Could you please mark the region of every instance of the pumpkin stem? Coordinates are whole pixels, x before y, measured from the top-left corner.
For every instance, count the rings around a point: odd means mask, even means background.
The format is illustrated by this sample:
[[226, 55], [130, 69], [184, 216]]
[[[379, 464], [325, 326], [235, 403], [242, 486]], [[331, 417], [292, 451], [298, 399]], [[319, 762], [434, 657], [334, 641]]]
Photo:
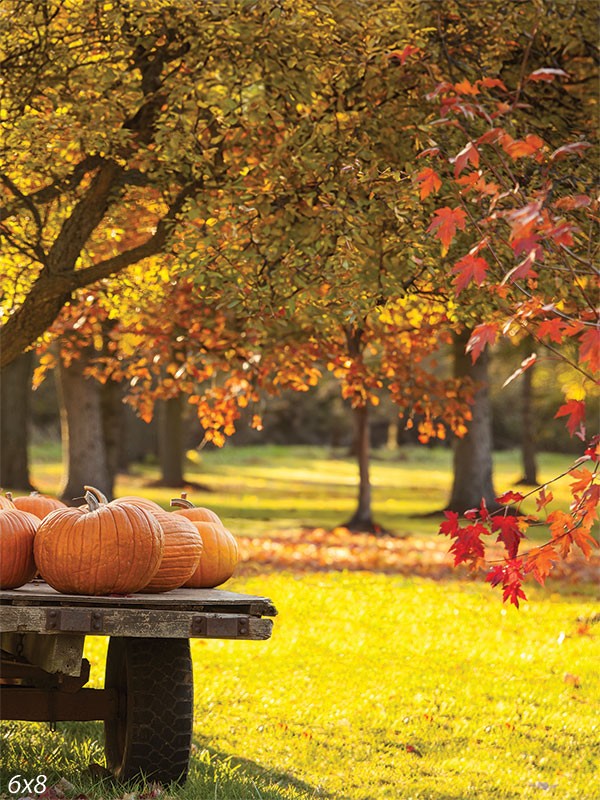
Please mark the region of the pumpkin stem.
[[99, 490], [93, 487], [84, 484], [84, 489], [86, 493], [86, 501], [88, 493], [93, 494], [98, 503], [104, 504], [108, 504], [108, 498]]
[[35, 490], [30, 492], [30, 496], [39, 496], [40, 494], [39, 492]]
[[88, 505], [90, 512], [98, 510], [102, 504], [97, 496], [90, 491], [88, 489], [85, 493], [85, 499]]
[[195, 507], [193, 503], [186, 499], [186, 494], [184, 491], [181, 498], [175, 498], [170, 501], [170, 507], [190, 508], [194, 508]]
[[13, 496], [11, 492], [10, 491], [6, 491], [8, 492], [5, 492], [5, 496], [8, 500], [12, 502], [13, 500]]

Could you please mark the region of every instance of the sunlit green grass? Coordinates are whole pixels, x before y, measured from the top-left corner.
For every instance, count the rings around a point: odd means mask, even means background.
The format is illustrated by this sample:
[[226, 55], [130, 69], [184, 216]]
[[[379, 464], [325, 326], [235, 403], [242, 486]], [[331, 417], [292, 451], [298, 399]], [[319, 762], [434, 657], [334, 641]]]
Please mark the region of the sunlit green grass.
[[[327, 448], [309, 447], [287, 447], [270, 445], [258, 447], [226, 447], [221, 450], [203, 451], [195, 463], [191, 461], [186, 465], [186, 478], [208, 486], [210, 492], [190, 490], [190, 497], [199, 505], [207, 505], [218, 513], [235, 534], [258, 536], [277, 531], [305, 527], [334, 527], [348, 521], [355, 508], [357, 488], [357, 468], [354, 459], [345, 457], [332, 458]], [[406, 447], [393, 454], [378, 450], [372, 460], [373, 506], [376, 520], [386, 528], [399, 535], [436, 535], [439, 519], [424, 516], [443, 508], [448, 501], [452, 480], [451, 452], [448, 448]], [[116, 483], [116, 494], [144, 494], [168, 509], [174, 490], [147, 485], [159, 476], [156, 466], [133, 465], [130, 474], [119, 476]], [[56, 493], [60, 483], [60, 450], [48, 445], [34, 450], [33, 481], [41, 490]], [[514, 450], [495, 453], [495, 488], [499, 493], [514, 487], [520, 475], [519, 455]], [[541, 454], [539, 458], [540, 481], [548, 481], [568, 468], [573, 459], [567, 455]], [[556, 500], [564, 507], [568, 507], [568, 482], [564, 479], [552, 487]], [[524, 512], [534, 512], [536, 503], [531, 499], [522, 504]]]
[[[352, 800], [476, 800], [551, 797], [555, 800], [592, 800], [599, 797], [598, 768], [600, 732], [600, 624], [581, 629], [581, 620], [592, 619], [598, 605], [589, 597], [533, 592], [520, 611], [503, 606], [497, 593], [482, 584], [439, 583], [371, 574], [330, 573], [310, 576], [272, 575], [235, 580], [229, 588], [273, 597], [280, 612], [270, 642], [195, 641], [193, 647], [195, 670], [195, 749], [189, 783], [173, 795], [188, 800], [234, 800], [327, 797]], [[62, 723], [55, 734], [42, 725], [14, 723], [3, 726], [3, 791], [8, 777], [16, 771], [32, 776], [41, 772], [70, 779], [80, 791], [89, 786], [79, 775], [90, 760], [101, 760], [101, 725]], [[101, 685], [106, 640], [89, 638], [86, 653], [91, 662], [94, 685]], [[118, 795], [98, 787], [105, 798]]]

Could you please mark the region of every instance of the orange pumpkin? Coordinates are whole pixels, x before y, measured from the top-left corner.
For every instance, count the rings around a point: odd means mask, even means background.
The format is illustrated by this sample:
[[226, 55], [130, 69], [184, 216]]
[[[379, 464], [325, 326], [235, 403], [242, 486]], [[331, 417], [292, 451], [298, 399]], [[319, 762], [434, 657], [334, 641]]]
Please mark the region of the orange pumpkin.
[[21, 511], [13, 507], [0, 510], [0, 589], [16, 588], [28, 582], [35, 576], [36, 568], [33, 552], [34, 539], [40, 522], [39, 518], [27, 512]]
[[181, 498], [172, 499], [170, 505], [176, 507], [175, 512], [184, 516], [193, 521], [199, 521], [212, 522], [222, 524], [220, 519], [215, 512], [207, 508], [194, 506], [187, 498], [187, 492], [181, 492]]
[[202, 538], [194, 523], [184, 517], [163, 511], [159, 511], [154, 514], [162, 528], [165, 536], [165, 544], [163, 556], [158, 571], [147, 586], [140, 591], [147, 592], [163, 592], [178, 588], [184, 585], [196, 571], [200, 560], [203, 548]]
[[164, 535], [159, 523], [151, 513], [133, 504], [107, 504], [98, 500], [99, 492], [85, 491], [87, 507], [57, 509], [46, 516], [39, 526], [34, 543], [35, 561], [43, 579], [59, 592], [77, 594], [128, 594], [138, 591], [149, 583], [158, 570], [164, 549]]
[[[234, 537], [223, 525], [215, 513], [207, 509], [194, 507], [183, 495], [181, 499], [175, 499], [171, 501], [171, 506], [177, 506], [175, 513], [183, 515], [192, 521], [197, 528], [202, 538], [203, 546], [203, 551], [197, 568], [189, 580], [185, 583], [185, 587], [198, 588], [212, 588], [223, 583], [232, 576], [239, 558], [238, 548]], [[206, 519], [206, 512], [213, 517]]]
[[12, 496], [9, 492], [4, 495], [0, 494], [0, 510], [5, 509], [14, 509], [15, 507]]
[[66, 507], [66, 504], [53, 497], [41, 494], [37, 492], [31, 492], [29, 495], [12, 498], [14, 505], [19, 509], [30, 513], [42, 520], [47, 514], [56, 509]]
[[[123, 496], [113, 500], [111, 504], [123, 504], [121, 503], [133, 504], [153, 512], [162, 512], [163, 510], [161, 506], [150, 499], [136, 496]], [[84, 490], [96, 495], [97, 499], [101, 502], [108, 503], [106, 496], [101, 492], [93, 487], [88, 486], [84, 486]]]

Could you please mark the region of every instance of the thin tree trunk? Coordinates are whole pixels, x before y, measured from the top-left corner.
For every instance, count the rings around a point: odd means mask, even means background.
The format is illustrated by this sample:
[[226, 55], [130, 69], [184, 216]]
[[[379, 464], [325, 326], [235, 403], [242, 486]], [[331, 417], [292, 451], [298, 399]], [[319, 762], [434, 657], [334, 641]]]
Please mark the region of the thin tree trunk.
[[107, 467], [111, 483], [113, 487], [121, 463], [122, 437], [122, 415], [123, 409], [121, 385], [115, 381], [109, 380], [104, 384], [100, 386], [100, 398], [103, 435], [106, 453]]
[[388, 423], [386, 449], [390, 451], [394, 452], [398, 450], [398, 444], [399, 424], [396, 418]]
[[6, 489], [31, 490], [33, 487], [30, 481], [28, 457], [30, 396], [34, 354], [31, 350], [19, 356], [0, 372], [0, 485]]
[[184, 454], [184, 430], [183, 419], [184, 397], [181, 393], [161, 403], [159, 413], [159, 457], [161, 469], [161, 484], [173, 487], [180, 487], [185, 485], [183, 470]]
[[359, 482], [358, 505], [353, 517], [345, 524], [349, 529], [354, 530], [373, 531], [375, 527], [372, 517], [371, 500], [371, 486], [369, 470], [370, 442], [370, 430], [368, 412], [368, 405], [355, 407], [353, 411], [355, 428], [355, 436], [356, 452], [359, 469]]
[[495, 501], [496, 493], [493, 486], [492, 469], [492, 448], [491, 411], [488, 388], [488, 368], [489, 356], [487, 347], [473, 365], [470, 354], [465, 354], [465, 349], [471, 331], [465, 331], [454, 337], [454, 376], [460, 378], [469, 376], [480, 385], [474, 395], [474, 403], [471, 408], [472, 418], [468, 425], [468, 431], [463, 438], [457, 438], [454, 444], [454, 475], [451, 496], [447, 508], [461, 513], [470, 508], [479, 507], [482, 497], [490, 509], [498, 506]]
[[83, 371], [88, 361], [84, 351], [79, 359], [75, 359], [67, 368], [60, 360], [57, 372], [57, 384], [61, 413], [61, 426], [63, 461], [63, 483], [61, 493], [61, 499], [68, 504], [75, 505], [81, 504], [84, 492], [83, 485], [94, 485], [111, 499], [114, 486], [109, 471], [104, 436], [101, 403], [101, 384], [93, 378], [84, 376]]
[[522, 381], [522, 401], [521, 416], [522, 420], [521, 435], [521, 447], [523, 466], [523, 476], [519, 484], [538, 486], [536, 457], [535, 424], [533, 409], [533, 378], [535, 365], [534, 364], [523, 372]]

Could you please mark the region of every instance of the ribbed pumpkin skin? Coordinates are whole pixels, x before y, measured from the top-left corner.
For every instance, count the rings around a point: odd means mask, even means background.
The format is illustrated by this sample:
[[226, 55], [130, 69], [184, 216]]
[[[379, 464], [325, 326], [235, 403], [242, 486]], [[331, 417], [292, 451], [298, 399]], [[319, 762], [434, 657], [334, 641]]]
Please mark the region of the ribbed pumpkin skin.
[[181, 587], [191, 578], [199, 564], [203, 548], [202, 538], [196, 526], [189, 520], [183, 517], [162, 511], [154, 514], [162, 528], [165, 536], [165, 543], [163, 555], [158, 571], [147, 586], [140, 591], [147, 593], [164, 592]]
[[0, 510], [6, 509], [10, 510], [15, 508], [14, 502], [4, 495], [0, 495]]
[[194, 522], [206, 522], [222, 524], [220, 519], [217, 514], [208, 508], [200, 507], [194, 507], [192, 508], [177, 508], [173, 513], [181, 514]]
[[164, 512], [161, 506], [155, 502], [147, 498], [132, 496], [126, 496], [113, 499], [110, 504], [119, 505], [123, 503], [136, 505], [152, 512]]
[[21, 510], [33, 514], [41, 520], [50, 512], [59, 508], [66, 508], [67, 506], [58, 499], [44, 495], [33, 493], [32, 494], [13, 498], [13, 502], [16, 507]]
[[232, 534], [220, 523], [200, 521], [193, 522], [200, 533], [203, 543], [203, 551], [197, 568], [185, 586], [195, 588], [212, 588], [223, 583], [231, 577], [237, 564], [239, 556], [237, 544]]
[[0, 589], [6, 589], [17, 588], [35, 577], [36, 569], [33, 552], [34, 540], [40, 521], [37, 517], [29, 513], [21, 511], [15, 508], [0, 509]]
[[125, 504], [115, 505], [102, 505], [95, 510], [72, 508], [59, 509], [51, 513], [40, 523], [34, 544], [35, 561], [42, 578], [57, 591], [65, 593], [98, 595], [107, 594], [130, 594], [146, 586], [158, 569], [164, 551], [164, 535], [158, 522], [151, 513], [137, 506]]

